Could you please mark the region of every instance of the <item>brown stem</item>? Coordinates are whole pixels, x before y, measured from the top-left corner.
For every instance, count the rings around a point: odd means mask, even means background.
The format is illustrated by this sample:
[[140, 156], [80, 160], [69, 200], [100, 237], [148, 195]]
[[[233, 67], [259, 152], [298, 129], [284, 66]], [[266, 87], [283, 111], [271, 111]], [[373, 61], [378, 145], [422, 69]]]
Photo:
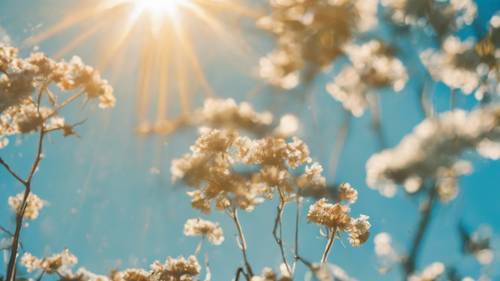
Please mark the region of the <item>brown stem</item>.
[[[237, 272], [236, 270], [235, 281], [239, 281], [240, 275], [242, 274], [246, 276], [244, 272], [244, 269], [242, 267], [238, 267]], [[248, 279], [248, 277], [245, 278]]]
[[328, 259], [328, 256], [330, 252], [335, 239], [336, 233], [336, 229], [334, 228], [330, 229], [329, 230], [329, 234], [327, 243], [321, 259], [321, 263], [326, 263]]
[[23, 185], [25, 185], [26, 184], [24, 180], [14, 172], [10, 166], [0, 157], [0, 163], [13, 177]]
[[421, 210], [419, 223], [414, 236], [409, 253], [407, 257], [403, 262], [404, 280], [407, 280], [410, 275], [415, 271], [417, 260], [422, 247], [424, 238], [426, 234], [430, 224], [433, 212], [435, 208], [437, 201], [437, 189], [433, 184], [432, 187], [429, 189], [427, 201]]
[[230, 212], [230, 216], [235, 224], [237, 231], [239, 239], [240, 244], [240, 248], [242, 252], [244, 262], [247, 273], [245, 276], [246, 276], [249, 281], [254, 275], [252, 268], [248, 260], [247, 253], [247, 247], [245, 238], [241, 224], [238, 217], [237, 211], [234, 207]]
[[30, 171], [28, 175], [24, 185], [25, 189], [22, 202], [20, 211], [16, 213], [16, 225], [11, 248], [9, 260], [7, 267], [6, 281], [14, 281], [16, 274], [16, 261], [18, 253], [19, 243], [24, 216], [27, 206], [28, 200], [31, 190], [31, 185], [33, 177], [39, 165], [42, 158], [43, 144], [45, 133], [43, 124], [41, 125], [39, 134], [37, 152]]
[[284, 245], [282, 237], [282, 218], [285, 204], [285, 200], [284, 195], [279, 187], [278, 186], [278, 190], [280, 197], [280, 201], [277, 207], [277, 211], [275, 220], [272, 233], [276, 243], [279, 247], [283, 263], [284, 263], [288, 272], [291, 277], [292, 275], [292, 271], [287, 260], [284, 250]]
[[299, 230], [300, 216], [301, 206], [300, 197], [297, 193], [296, 198], [296, 209], [295, 218], [294, 247], [294, 254], [295, 262], [300, 259], [299, 252]]

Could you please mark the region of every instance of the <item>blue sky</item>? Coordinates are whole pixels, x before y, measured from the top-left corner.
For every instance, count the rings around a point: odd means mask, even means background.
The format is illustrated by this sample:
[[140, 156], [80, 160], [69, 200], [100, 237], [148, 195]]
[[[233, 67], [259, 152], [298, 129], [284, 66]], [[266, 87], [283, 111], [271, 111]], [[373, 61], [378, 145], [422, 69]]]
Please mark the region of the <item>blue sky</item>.
[[[79, 257], [80, 265], [102, 274], [115, 267], [146, 267], [155, 259], [164, 260], [166, 256], [189, 255], [194, 249], [198, 240], [182, 236], [182, 227], [186, 219], [200, 215], [191, 209], [183, 188], [175, 187], [170, 183], [169, 166], [171, 159], [185, 153], [197, 134], [194, 130], [180, 133], [168, 138], [162, 137], [143, 138], [135, 134], [136, 115], [135, 106], [137, 62], [132, 58], [118, 76], [106, 70], [103, 75], [111, 78], [118, 101], [116, 108], [111, 111], [102, 111], [89, 107], [74, 107], [68, 111], [74, 120], [88, 116], [88, 121], [78, 130], [82, 138], [50, 137], [41, 168], [34, 181], [34, 192], [51, 204], [42, 211], [39, 219], [30, 223], [23, 233], [24, 246], [36, 255], [58, 252], [66, 246]], [[257, 62], [234, 66], [230, 54], [218, 57], [212, 50], [218, 48], [217, 42], [196, 42], [210, 82], [219, 96], [251, 101], [260, 110], [270, 110], [277, 115], [287, 112], [298, 114], [303, 124], [299, 135], [309, 143], [314, 159], [327, 166], [343, 113], [340, 106], [323, 88], [332, 75], [319, 76], [312, 90], [313, 98], [304, 103], [298, 92], [278, 93], [267, 87], [253, 75]], [[439, 207], [433, 220], [420, 262], [422, 266], [434, 261], [460, 264], [465, 271], [476, 277], [479, 267], [473, 260], [461, 258], [455, 224], [461, 219], [473, 228], [486, 223], [500, 236], [500, 162], [485, 160], [470, 154], [475, 172], [460, 179], [461, 193], [453, 202]], [[365, 161], [378, 149], [376, 139], [370, 127], [369, 114], [352, 122], [348, 141], [339, 164], [337, 180], [349, 182], [358, 188], [361, 200], [353, 207], [353, 214], [365, 213], [370, 216], [374, 233], [385, 231], [391, 233], [400, 249], [406, 248], [417, 220], [417, 204], [401, 192], [396, 198], [386, 199], [365, 185]], [[0, 4], [0, 39], [4, 29], [14, 44], [19, 43], [36, 31], [61, 19], [77, 1], [53, 0], [3, 0]], [[412, 84], [400, 94], [382, 93], [382, 114], [383, 128], [389, 147], [394, 146], [422, 120]], [[250, 260], [257, 269], [267, 266], [276, 267], [279, 263], [279, 253], [272, 240], [270, 213], [274, 213], [275, 202], [268, 202], [252, 213], [241, 215], [248, 238]], [[364, 246], [355, 249], [338, 243], [334, 246], [331, 261], [341, 266], [359, 280], [400, 280], [396, 271], [383, 276], [377, 274], [372, 238]], [[241, 259], [235, 244], [234, 230], [228, 218], [215, 213], [208, 218], [221, 222], [227, 239], [221, 247], [208, 247], [214, 279], [229, 281]], [[33, 153], [33, 138], [25, 138], [0, 151], [0, 155], [20, 171], [26, 171]], [[324, 244], [317, 228], [304, 222], [301, 243], [304, 255], [312, 260], [319, 260]], [[71, 30], [41, 44], [39, 49], [50, 54], [56, 53], [79, 30]], [[6, 202], [7, 197], [20, 192], [21, 188], [4, 171], [0, 170], [0, 202]], [[251, 28], [248, 36], [257, 53], [264, 54], [273, 43]], [[497, 1], [479, 1], [479, 23], [484, 24], [500, 6]], [[96, 63], [92, 40], [73, 51], [90, 64]], [[439, 109], [448, 105], [448, 90], [440, 84], [434, 87], [434, 101]], [[0, 205], [0, 223], [5, 226], [12, 226], [12, 217], [5, 203]], [[459, 96], [458, 105], [470, 109], [475, 103], [473, 97]], [[287, 213], [285, 228], [292, 230], [293, 207]], [[152, 168], [160, 170], [160, 174], [152, 173]], [[261, 90], [256, 94], [250, 94], [257, 88]], [[332, 176], [327, 169], [327, 178]]]

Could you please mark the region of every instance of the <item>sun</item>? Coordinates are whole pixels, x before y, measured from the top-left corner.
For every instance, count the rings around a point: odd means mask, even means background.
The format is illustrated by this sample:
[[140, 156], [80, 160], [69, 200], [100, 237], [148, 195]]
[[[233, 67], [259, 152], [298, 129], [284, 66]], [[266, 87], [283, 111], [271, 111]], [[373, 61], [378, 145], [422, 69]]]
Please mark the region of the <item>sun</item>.
[[184, 3], [189, 1], [185, 0], [134, 0], [133, 2], [136, 7], [136, 11], [140, 13], [147, 12], [153, 14], [164, 15], [169, 15], [173, 14], [177, 11], [178, 7]]
[[74, 7], [67, 16], [45, 30], [31, 37], [24, 43], [28, 46], [34, 46], [69, 29], [79, 28], [78, 35], [68, 42], [53, 56], [62, 58], [93, 37], [102, 38], [96, 42], [103, 46], [95, 48], [96, 64], [98, 69], [103, 70], [109, 69], [119, 71], [124, 68], [124, 63], [136, 62], [136, 95], [137, 125], [140, 132], [150, 134], [167, 134], [173, 131], [181, 121], [192, 112], [193, 99], [200, 93], [206, 96], [213, 96], [214, 92], [208, 80], [198, 55], [195, 40], [212, 40], [208, 42], [198, 42], [198, 46], [215, 42], [223, 44], [229, 52], [241, 58], [246, 57], [248, 48], [236, 24], [229, 24], [228, 21], [240, 22], [241, 17], [254, 18], [258, 16], [251, 10], [239, 4], [240, 0], [82, 0], [78, 7]]
[[151, 19], [153, 24], [156, 28], [160, 25], [166, 20], [170, 21], [174, 20], [178, 20], [179, 14], [179, 9], [188, 5], [190, 1], [188, 0], [130, 0], [132, 5], [134, 6], [132, 14], [132, 18], [136, 18], [143, 14], [147, 14]]

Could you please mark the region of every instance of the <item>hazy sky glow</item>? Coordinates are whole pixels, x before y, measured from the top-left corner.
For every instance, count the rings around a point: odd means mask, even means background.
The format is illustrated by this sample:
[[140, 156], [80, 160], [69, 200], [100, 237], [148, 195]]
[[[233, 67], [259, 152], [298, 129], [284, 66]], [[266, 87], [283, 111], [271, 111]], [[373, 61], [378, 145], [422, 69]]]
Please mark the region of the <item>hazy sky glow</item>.
[[[189, 38], [189, 53], [175, 35], [162, 39], [141, 37], [143, 30], [135, 30], [126, 47], [102, 69], [114, 88], [117, 104], [113, 110], [101, 111], [81, 105], [69, 107], [76, 121], [90, 117], [78, 130], [81, 137], [64, 139], [57, 134], [49, 138], [41, 167], [34, 181], [34, 192], [50, 203], [36, 221], [30, 222], [23, 232], [23, 246], [39, 256], [68, 248], [80, 258], [78, 264], [103, 275], [113, 268], [148, 267], [155, 259], [164, 260], [166, 256], [188, 255], [195, 249], [197, 240], [182, 235], [184, 221], [201, 215], [191, 208], [183, 187], [171, 184], [169, 168], [171, 160], [187, 152], [197, 133], [195, 129], [182, 130], [170, 136], [145, 136], [137, 134], [138, 125], [172, 119], [201, 105], [208, 89], [218, 97], [232, 97], [239, 101], [247, 100], [260, 110], [271, 110], [276, 116], [289, 112], [299, 116], [303, 125], [298, 134], [309, 144], [313, 158], [324, 165], [327, 180], [333, 176], [328, 166], [334, 141], [344, 117], [342, 106], [327, 93], [324, 86], [340, 68], [336, 66], [317, 77], [313, 86], [282, 93], [265, 84], [257, 75], [258, 59], [272, 48], [273, 42], [268, 35], [254, 27], [251, 12], [238, 23], [222, 11], [213, 12], [222, 31], [229, 33], [236, 29], [242, 33], [225, 38], [222, 33], [210, 35], [207, 22], [179, 12], [187, 4], [180, 0], [164, 5], [157, 1], [149, 0], [135, 6], [134, 13], [150, 13], [153, 18], [169, 17], [171, 21], [184, 24], [183, 29]], [[457, 222], [462, 219], [471, 229], [487, 223], [500, 238], [500, 161], [486, 160], [472, 153], [464, 157], [473, 162], [474, 174], [460, 178], [460, 194], [454, 201], [437, 209], [419, 264], [423, 266], [435, 261], [458, 262], [466, 272], [479, 273], [479, 267], [475, 260], [461, 260], [460, 244], [457, 234]], [[335, 176], [338, 181], [347, 181], [358, 188], [359, 200], [353, 207], [353, 213], [369, 214], [373, 234], [384, 231], [392, 234], [397, 247], [405, 249], [417, 219], [417, 204], [401, 191], [392, 200], [367, 187], [365, 165], [368, 158], [378, 150], [377, 137], [370, 128], [370, 114], [352, 120], [348, 139]], [[0, 4], [0, 42], [10, 42], [26, 54], [34, 47], [25, 45], [27, 39], [57, 24], [84, 1], [50, 0], [3, 0]], [[102, 54], [113, 50], [112, 42], [105, 41], [120, 32], [123, 22], [104, 24], [107, 28], [99, 28], [86, 21], [37, 43], [37, 49], [51, 55], [60, 54], [67, 44], [83, 33], [95, 27], [94, 34], [62, 55], [66, 60], [77, 54], [89, 65], [99, 65]], [[381, 116], [387, 147], [393, 147], [421, 121], [423, 116], [416, 104], [417, 77], [410, 81], [402, 93], [381, 93]], [[275, 202], [267, 202], [253, 213], [240, 215], [248, 238], [250, 259], [256, 268], [279, 265], [280, 257], [270, 232], [273, 222], [269, 214], [275, 210]], [[331, 261], [341, 266], [358, 280], [401, 280], [398, 271], [378, 276], [376, 259], [372, 239], [358, 249], [336, 243], [331, 255]], [[241, 254], [235, 246], [235, 235], [231, 222], [225, 215], [214, 212], [209, 218], [221, 222], [227, 240], [219, 247], [209, 246], [211, 269], [215, 280], [230, 280], [239, 264]], [[27, 169], [32, 161], [34, 138], [11, 138], [11, 145], [0, 151], [0, 155], [19, 170]], [[315, 225], [303, 223], [301, 247], [304, 256], [318, 260], [325, 244]], [[21, 191], [21, 187], [0, 168], [0, 202]], [[478, 4], [478, 23], [484, 26], [494, 12], [500, 10], [500, 2], [492, 0], [480, 0]], [[446, 111], [449, 103], [448, 89], [441, 83], [435, 83], [433, 100], [438, 111]], [[474, 96], [458, 95], [457, 105], [467, 110], [476, 104]], [[162, 60], [169, 66], [164, 68], [147, 56], [167, 49], [170, 54]], [[0, 204], [0, 222], [14, 223], [6, 204]], [[183, 78], [176, 79], [175, 59], [185, 58]], [[294, 219], [294, 206], [285, 211], [285, 221], [292, 227]], [[140, 73], [145, 72], [144, 57], [154, 73], [145, 81]], [[172, 95], [167, 98], [155, 93], [155, 88], [169, 88]], [[153, 19], [152, 29], [172, 28], [157, 20]], [[165, 86], [157, 79], [162, 73], [174, 82]], [[403, 43], [402, 55], [408, 54], [413, 42]], [[244, 3], [256, 11], [266, 5]], [[459, 35], [466, 38], [472, 31], [468, 28]], [[387, 37], [389, 32], [383, 25], [379, 31]], [[170, 103], [165, 108], [157, 105], [168, 99]], [[175, 95], [183, 90], [190, 99]], [[196, 55], [196, 62], [188, 60], [191, 53]], [[228, 46], [221, 37], [235, 43]], [[175, 21], [176, 14], [186, 17]], [[148, 99], [143, 98], [146, 92], [151, 93]], [[302, 95], [309, 90], [312, 95]], [[143, 85], [150, 81], [150, 88]], [[500, 278], [498, 268], [495, 277]]]

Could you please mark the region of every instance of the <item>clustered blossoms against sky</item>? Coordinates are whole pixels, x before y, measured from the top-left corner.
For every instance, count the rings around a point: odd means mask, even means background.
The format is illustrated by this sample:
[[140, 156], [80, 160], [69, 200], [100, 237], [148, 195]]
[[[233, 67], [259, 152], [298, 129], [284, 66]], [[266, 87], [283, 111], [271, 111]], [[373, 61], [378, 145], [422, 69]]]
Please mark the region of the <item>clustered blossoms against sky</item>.
[[500, 2], [492, 0], [85, 0], [3, 0], [0, 7], [0, 281], [42, 280], [107, 281], [181, 281], [208, 280], [284, 281], [293, 280], [341, 281], [389, 280], [418, 281], [500, 281], [500, 83]]

